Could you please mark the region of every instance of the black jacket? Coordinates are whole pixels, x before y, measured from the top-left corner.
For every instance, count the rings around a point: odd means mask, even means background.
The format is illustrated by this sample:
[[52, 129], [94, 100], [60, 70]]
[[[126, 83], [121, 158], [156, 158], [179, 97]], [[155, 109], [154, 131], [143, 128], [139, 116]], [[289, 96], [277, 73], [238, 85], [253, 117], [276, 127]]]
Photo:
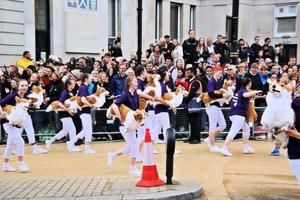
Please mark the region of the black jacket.
[[185, 61], [185, 64], [192, 64], [196, 61], [197, 57], [196, 53], [196, 49], [198, 42], [197, 40], [193, 38], [190, 38], [185, 40], [182, 46], [183, 48], [183, 57]]
[[259, 55], [259, 51], [263, 50], [262, 49], [262, 46], [259, 44], [255, 43], [251, 45], [250, 50], [250, 57], [249, 55], [250, 59], [250, 63], [253, 63], [258, 61], [260, 57]]
[[64, 88], [64, 84], [62, 80], [60, 78], [59, 80], [53, 81], [50, 82], [45, 89], [46, 89], [46, 91], [47, 95], [50, 99], [48, 103], [49, 104], [50, 104], [54, 101], [59, 99], [60, 95]]

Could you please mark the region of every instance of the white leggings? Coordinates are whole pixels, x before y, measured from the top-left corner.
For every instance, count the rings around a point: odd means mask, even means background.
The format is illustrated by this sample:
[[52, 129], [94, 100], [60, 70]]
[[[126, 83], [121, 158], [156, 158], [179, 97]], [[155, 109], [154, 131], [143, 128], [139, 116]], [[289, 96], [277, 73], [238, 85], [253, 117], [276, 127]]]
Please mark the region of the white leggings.
[[23, 128], [19, 128], [12, 126], [7, 123], [3, 124], [3, 126], [4, 129], [7, 134], [7, 144], [4, 151], [3, 158], [8, 159], [12, 153], [15, 147], [16, 147], [16, 155], [19, 156], [24, 156], [24, 146], [25, 144], [23, 139], [21, 135], [23, 130]]
[[289, 159], [289, 162], [292, 169], [296, 176], [297, 180], [297, 181], [300, 187], [300, 159]]
[[91, 142], [92, 136], [92, 121], [91, 114], [87, 113], [84, 113], [80, 115], [80, 117], [82, 124], [82, 129], [78, 135], [76, 136], [81, 139], [84, 137], [85, 137], [85, 142]]
[[243, 133], [243, 137], [249, 137], [250, 135], [250, 130], [249, 126], [245, 120], [245, 117], [237, 115], [232, 115], [234, 116], [230, 116], [230, 120], [232, 121], [232, 124], [228, 134], [227, 137], [228, 138], [232, 140], [234, 139], [234, 138], [242, 128]]
[[139, 129], [138, 130], [138, 139], [144, 138], [145, 136], [145, 130], [148, 128], [150, 132], [151, 136], [151, 139], [154, 141], [158, 141], [158, 133], [159, 131], [157, 127], [157, 117], [155, 115], [154, 110], [149, 110], [148, 113], [147, 117], [146, 117], [144, 122], [144, 126], [143, 126]]
[[130, 153], [131, 158], [137, 158], [139, 155], [139, 144], [138, 140], [136, 136], [136, 131], [125, 131], [125, 130], [124, 126], [120, 126], [119, 129], [122, 135], [126, 142], [126, 146], [121, 149], [121, 152], [124, 154]]
[[23, 122], [22, 126], [24, 129], [28, 138], [29, 144], [33, 144], [36, 143], [34, 130], [32, 120], [30, 115], [28, 114], [25, 121]]
[[206, 112], [208, 116], [209, 120], [209, 132], [215, 132], [218, 128], [221, 131], [225, 130], [226, 126], [226, 122], [223, 114], [220, 108], [216, 106], [212, 105], [214, 106], [207, 106], [206, 108]]
[[162, 112], [160, 113], [159, 113], [155, 115], [157, 118], [157, 124], [158, 132], [160, 132], [162, 128], [163, 129], [163, 133], [165, 142], [166, 142], [166, 131], [169, 127], [170, 129], [170, 124], [169, 113], [167, 112]]
[[62, 130], [61, 130], [53, 137], [57, 140], [60, 140], [61, 139], [67, 135], [69, 132], [70, 141], [74, 140], [76, 136], [76, 129], [74, 125], [73, 121], [71, 117], [67, 117], [60, 119], [62, 123]]

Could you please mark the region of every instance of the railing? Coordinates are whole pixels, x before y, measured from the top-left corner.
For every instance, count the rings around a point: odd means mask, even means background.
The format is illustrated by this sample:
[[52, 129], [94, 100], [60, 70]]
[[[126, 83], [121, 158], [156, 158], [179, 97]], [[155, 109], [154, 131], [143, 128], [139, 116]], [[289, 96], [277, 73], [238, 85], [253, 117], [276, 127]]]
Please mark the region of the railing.
[[[45, 110], [35, 110], [28, 112], [31, 116], [33, 122], [33, 126], [35, 131], [36, 138], [38, 142], [43, 142], [50, 137], [54, 135], [61, 129], [61, 123], [58, 117], [58, 114], [54, 112], [47, 113]], [[119, 128], [120, 124], [119, 124], [118, 120], [108, 119], [106, 117], [106, 109], [102, 109], [98, 110], [92, 110], [93, 136], [97, 137], [98, 136], [105, 135], [112, 140], [116, 135], [120, 135]], [[176, 115], [170, 110], [169, 112], [171, 127], [175, 129], [177, 135], [188, 136], [190, 128], [188, 121], [188, 113], [186, 109], [182, 108], [178, 108]], [[201, 119], [199, 123], [201, 124], [201, 134], [205, 135], [208, 134], [208, 118], [206, 114], [205, 108], [201, 108], [200, 113]], [[229, 108], [221, 108], [224, 115], [227, 125], [226, 129], [224, 130], [223, 135], [228, 133], [231, 126], [231, 122], [228, 115], [229, 111]], [[256, 111], [258, 115], [258, 119], [254, 125], [254, 129], [260, 122], [261, 117], [265, 107], [255, 107]], [[81, 128], [81, 121], [79, 116], [75, 116], [73, 119], [77, 132], [80, 132]], [[3, 129], [1, 125], [1, 131], [2, 133], [0, 137], [4, 137]], [[24, 139], [27, 139], [25, 132], [23, 132]], [[260, 134], [263, 132], [255, 132], [254, 130], [254, 134]]]

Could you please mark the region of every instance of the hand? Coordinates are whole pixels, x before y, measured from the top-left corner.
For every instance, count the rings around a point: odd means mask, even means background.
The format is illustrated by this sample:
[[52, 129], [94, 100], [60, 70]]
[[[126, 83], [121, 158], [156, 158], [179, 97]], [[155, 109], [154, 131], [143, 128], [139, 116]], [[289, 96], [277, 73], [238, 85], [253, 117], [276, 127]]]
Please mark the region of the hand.
[[74, 116], [76, 114], [68, 110], [67, 112], [72, 116]]
[[230, 97], [230, 95], [226, 92], [227, 93], [223, 93], [223, 98], [229, 99]]
[[48, 102], [50, 99], [50, 97], [46, 97], [45, 99], [44, 97], [44, 102]]
[[175, 115], [176, 115], [177, 111], [176, 107], [171, 107], [172, 110]]
[[263, 91], [261, 90], [256, 90], [256, 94], [261, 95], [263, 94]]

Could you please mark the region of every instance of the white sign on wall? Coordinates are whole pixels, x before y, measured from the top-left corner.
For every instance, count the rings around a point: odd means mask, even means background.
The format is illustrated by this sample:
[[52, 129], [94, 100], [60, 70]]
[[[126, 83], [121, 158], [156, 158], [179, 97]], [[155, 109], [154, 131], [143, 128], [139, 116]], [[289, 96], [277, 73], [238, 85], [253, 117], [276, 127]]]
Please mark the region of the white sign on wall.
[[75, 9], [79, 9], [89, 11], [98, 11], [99, 9], [99, 0], [66, 0], [66, 7], [68, 8]]

